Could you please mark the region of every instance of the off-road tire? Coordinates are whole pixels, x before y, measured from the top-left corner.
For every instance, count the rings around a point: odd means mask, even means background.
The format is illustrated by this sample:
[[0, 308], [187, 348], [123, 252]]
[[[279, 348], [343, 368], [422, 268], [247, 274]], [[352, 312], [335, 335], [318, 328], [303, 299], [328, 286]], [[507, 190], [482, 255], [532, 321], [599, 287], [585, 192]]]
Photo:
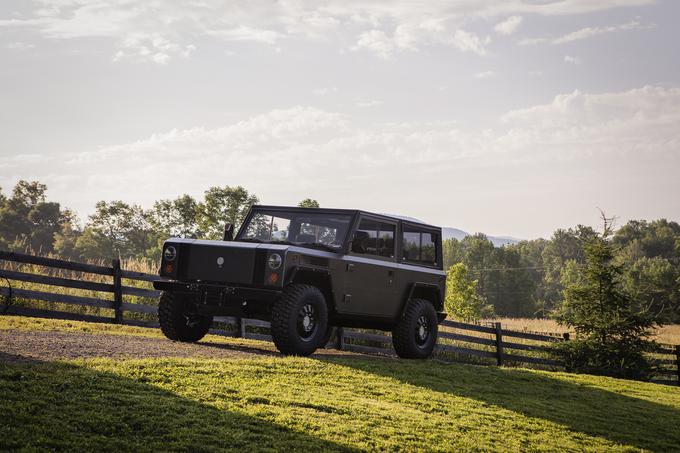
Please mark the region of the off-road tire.
[[[438, 325], [438, 321], [436, 312], [431, 302], [421, 299], [412, 299], [407, 302], [405, 313], [393, 330], [392, 335], [393, 346], [398, 356], [402, 358], [419, 359], [423, 359], [428, 358], [431, 354], [437, 341]], [[424, 340], [419, 337], [419, 325], [421, 318], [425, 320], [427, 329], [427, 336]]]
[[[319, 289], [311, 285], [301, 284], [292, 284], [285, 288], [279, 299], [274, 303], [272, 311], [271, 332], [274, 344], [282, 354], [289, 355], [307, 356], [311, 354], [318, 348], [325, 346], [320, 344], [327, 333], [328, 319], [328, 309], [323, 295]], [[305, 337], [306, 332], [301, 333], [301, 315], [307, 306], [312, 307], [314, 315], [315, 330], [309, 332], [309, 336]]]
[[212, 317], [195, 314], [189, 312], [184, 299], [181, 295], [167, 291], [163, 291], [160, 296], [158, 309], [159, 323], [163, 334], [170, 340], [186, 342], [197, 342], [207, 334], [212, 323]]

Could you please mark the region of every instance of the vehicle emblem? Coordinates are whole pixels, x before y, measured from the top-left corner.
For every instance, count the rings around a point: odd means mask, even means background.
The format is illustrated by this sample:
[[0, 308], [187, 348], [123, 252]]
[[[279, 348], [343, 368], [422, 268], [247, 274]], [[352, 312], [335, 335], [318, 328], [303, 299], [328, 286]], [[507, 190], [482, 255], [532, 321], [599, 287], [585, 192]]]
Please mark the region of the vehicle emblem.
[[219, 268], [222, 268], [223, 265], [225, 260], [224, 259], [223, 257], [218, 257], [217, 260], [217, 264]]

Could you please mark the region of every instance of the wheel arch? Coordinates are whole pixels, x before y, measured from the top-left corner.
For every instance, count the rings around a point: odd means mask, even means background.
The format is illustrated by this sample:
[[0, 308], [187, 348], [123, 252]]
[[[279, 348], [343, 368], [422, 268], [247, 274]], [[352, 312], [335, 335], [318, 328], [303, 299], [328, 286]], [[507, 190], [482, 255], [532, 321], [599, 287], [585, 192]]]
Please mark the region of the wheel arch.
[[403, 316], [407, 307], [408, 301], [414, 299], [421, 299], [429, 301], [434, 307], [436, 311], [441, 312], [443, 311], [444, 302], [441, 293], [440, 288], [436, 285], [428, 283], [417, 282], [412, 284], [407, 296], [402, 305], [400, 316]]
[[322, 293], [325, 299], [330, 314], [335, 312], [335, 303], [333, 295], [332, 277], [330, 271], [326, 269], [321, 269], [312, 267], [296, 266], [290, 273], [286, 283], [289, 284], [308, 284], [317, 287]]

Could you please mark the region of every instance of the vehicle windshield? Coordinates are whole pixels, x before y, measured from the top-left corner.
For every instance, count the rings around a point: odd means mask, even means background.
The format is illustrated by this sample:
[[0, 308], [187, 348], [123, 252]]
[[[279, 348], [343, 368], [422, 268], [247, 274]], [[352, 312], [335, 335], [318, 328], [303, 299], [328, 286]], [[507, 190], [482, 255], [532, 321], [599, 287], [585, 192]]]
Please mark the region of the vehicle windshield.
[[252, 215], [247, 224], [243, 227], [237, 240], [241, 240], [271, 243], [283, 243], [333, 249], [341, 249], [350, 226], [352, 216], [348, 214], [338, 214], [318, 212], [282, 211], [257, 210]]

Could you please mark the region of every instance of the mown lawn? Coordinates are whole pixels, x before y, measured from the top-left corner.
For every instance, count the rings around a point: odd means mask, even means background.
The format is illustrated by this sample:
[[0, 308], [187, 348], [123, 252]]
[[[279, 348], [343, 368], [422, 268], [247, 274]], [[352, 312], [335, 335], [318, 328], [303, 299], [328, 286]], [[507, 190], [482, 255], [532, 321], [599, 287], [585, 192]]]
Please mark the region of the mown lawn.
[[[243, 359], [164, 359], [126, 360], [96, 359], [61, 362], [7, 363], [0, 358], [0, 450], [28, 449], [91, 450], [180, 450], [184, 451], [245, 450], [517, 450], [542, 451], [595, 450], [631, 450], [680, 451], [680, 388], [590, 376], [466, 365], [356, 357], [287, 358], [276, 356], [254, 356]], [[87, 325], [88, 331], [97, 334], [97, 325]], [[32, 321], [22, 321], [20, 328], [29, 328]], [[58, 328], [59, 322], [49, 321], [49, 328]], [[70, 323], [68, 329], [78, 330], [78, 324]], [[116, 327], [104, 326], [108, 333]], [[0, 328], [12, 328], [5, 323]]]

